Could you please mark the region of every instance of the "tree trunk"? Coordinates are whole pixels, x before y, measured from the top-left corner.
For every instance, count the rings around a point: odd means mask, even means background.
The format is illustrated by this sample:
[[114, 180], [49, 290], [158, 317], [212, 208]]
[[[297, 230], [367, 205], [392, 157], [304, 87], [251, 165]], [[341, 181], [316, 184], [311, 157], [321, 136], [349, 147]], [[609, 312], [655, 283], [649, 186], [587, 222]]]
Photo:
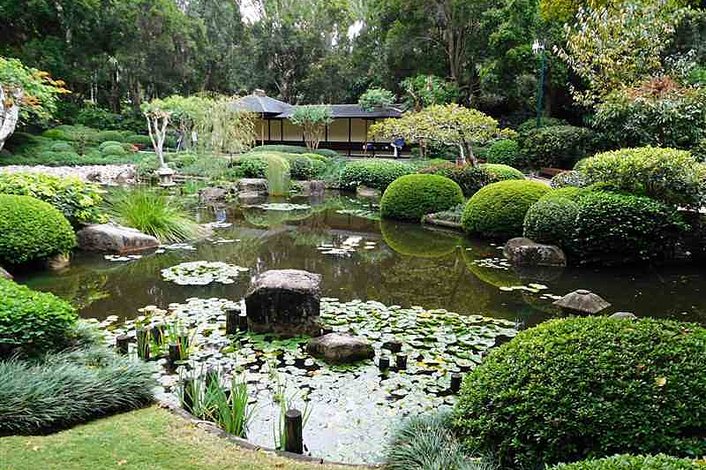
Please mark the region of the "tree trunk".
[[2, 150], [6, 141], [13, 133], [19, 120], [19, 113], [20, 109], [19, 104], [23, 98], [23, 94], [21, 90], [15, 91], [11, 97], [7, 97], [4, 89], [0, 85], [0, 150]]

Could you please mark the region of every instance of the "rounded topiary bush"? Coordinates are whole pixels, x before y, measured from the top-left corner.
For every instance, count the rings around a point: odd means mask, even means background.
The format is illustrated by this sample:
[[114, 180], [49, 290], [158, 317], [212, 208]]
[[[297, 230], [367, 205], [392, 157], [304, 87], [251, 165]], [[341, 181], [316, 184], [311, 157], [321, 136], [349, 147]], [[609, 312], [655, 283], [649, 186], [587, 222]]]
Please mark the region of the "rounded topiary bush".
[[75, 150], [73, 146], [68, 142], [55, 142], [49, 147], [50, 151], [55, 152], [75, 152]]
[[36, 292], [26, 287], [5, 279], [0, 279], [0, 344], [0, 358], [5, 358], [17, 352], [31, 355], [60, 349], [67, 344], [78, 319], [75, 309], [67, 302], [49, 293]]
[[666, 320], [643, 319], [635, 321], [597, 317], [552, 320], [518, 334], [516, 338], [491, 352], [482, 363], [465, 378], [455, 411], [454, 426], [468, 447], [496, 455], [498, 462], [510, 468], [540, 468], [544, 465], [612, 455], [616, 453], [666, 453], [677, 456], [705, 455], [706, 447], [706, 377], [703, 370], [706, 342], [706, 329], [698, 325]]
[[525, 175], [520, 170], [504, 164], [485, 163], [478, 166], [489, 173], [493, 181], [516, 180], [521, 180], [525, 179]]
[[129, 152], [124, 148], [122, 144], [118, 143], [117, 144], [113, 144], [105, 146], [101, 150], [101, 154], [104, 156], [124, 156]]
[[116, 141], [108, 140], [110, 141], [105, 141], [101, 143], [98, 147], [99, 150], [102, 151], [108, 147], [119, 146], [119, 147], [123, 147], [123, 143]]
[[495, 181], [492, 175], [481, 167], [468, 164], [464, 165], [459, 165], [450, 162], [446, 162], [427, 167], [421, 170], [419, 173], [439, 175], [446, 177], [457, 183], [462, 189], [464, 196], [470, 197], [478, 191], [482, 187]]
[[577, 224], [576, 220], [578, 216], [579, 207], [575, 200], [582, 192], [580, 188], [567, 187], [548, 192], [528, 210], [524, 220], [523, 229], [524, 236], [538, 243], [554, 244], [567, 249], [571, 247]]
[[480, 189], [469, 201], [464, 211], [461, 221], [464, 230], [470, 233], [495, 238], [511, 238], [522, 234], [524, 218], [529, 208], [551, 189], [548, 186], [538, 182], [526, 180], [509, 180], [491, 184]]
[[699, 470], [703, 470], [706, 463], [702, 460], [697, 462], [692, 459], [677, 458], [660, 454], [655, 456], [615, 455], [607, 458], [586, 460], [568, 464], [559, 464], [550, 468], [550, 470]]
[[340, 176], [340, 185], [342, 189], [354, 190], [359, 186], [365, 186], [383, 191], [387, 188], [388, 185], [401, 176], [412, 173], [415, 169], [410, 165], [405, 163], [387, 160], [380, 160], [370, 159], [350, 163], [345, 167]]
[[290, 166], [290, 170], [291, 178], [297, 180], [308, 180], [312, 178], [314, 173], [314, 166], [313, 162], [310, 158], [301, 155], [297, 155], [292, 158], [288, 158]]
[[49, 204], [29, 196], [5, 195], [0, 195], [0, 252], [0, 263], [19, 264], [45, 259], [52, 256], [69, 252], [76, 244], [75, 235], [69, 222], [60, 212]]
[[494, 164], [502, 164], [514, 167], [522, 167], [519, 145], [515, 140], [509, 139], [503, 139], [495, 142], [488, 148], [486, 161], [489, 163]]
[[402, 220], [413, 220], [418, 221], [426, 214], [443, 211], [460, 204], [464, 201], [463, 193], [459, 185], [450, 179], [443, 176], [424, 174], [414, 174], [400, 177], [388, 186], [382, 197], [380, 205], [381, 217]]

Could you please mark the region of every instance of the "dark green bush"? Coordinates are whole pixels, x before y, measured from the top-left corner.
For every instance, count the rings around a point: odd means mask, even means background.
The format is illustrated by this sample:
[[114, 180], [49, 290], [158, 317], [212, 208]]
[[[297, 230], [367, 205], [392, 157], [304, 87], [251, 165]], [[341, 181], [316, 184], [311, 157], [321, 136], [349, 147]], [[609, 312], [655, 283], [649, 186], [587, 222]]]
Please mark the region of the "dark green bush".
[[342, 172], [340, 178], [340, 185], [342, 189], [354, 190], [360, 185], [384, 191], [391, 182], [400, 177], [413, 172], [414, 170], [412, 166], [401, 162], [387, 160], [369, 159], [349, 163]]
[[468, 446], [494, 454], [500, 463], [510, 468], [538, 468], [543, 465], [612, 455], [621, 452], [644, 453], [665, 453], [677, 456], [698, 456], [706, 453], [706, 375], [703, 370], [706, 329], [698, 325], [666, 320], [643, 319], [636, 321], [596, 317], [553, 320], [519, 333], [515, 339], [491, 352], [478, 367], [466, 377], [455, 411], [455, 426]]
[[529, 208], [551, 189], [546, 185], [538, 182], [526, 180], [508, 180], [491, 184], [480, 189], [469, 201], [464, 211], [461, 222], [465, 231], [493, 238], [511, 238], [521, 235], [525, 216]]
[[68, 220], [56, 209], [47, 203], [28, 196], [0, 195], [0, 252], [0, 263], [9, 264], [22, 264], [33, 261], [46, 259], [54, 255], [68, 253], [76, 244], [74, 232]]
[[[559, 126], [563, 126], [569, 124], [564, 120], [560, 119], [551, 117], [542, 117], [540, 121], [540, 128], [545, 128]], [[525, 133], [529, 131], [533, 130], [537, 128], [537, 122], [536, 118], [531, 118], [519, 124], [517, 128], [517, 132], [521, 133]]]
[[523, 167], [524, 165], [521, 158], [519, 145], [515, 140], [509, 139], [503, 139], [495, 142], [488, 147], [486, 162], [493, 164], [501, 164], [519, 168]]
[[62, 178], [43, 174], [23, 173], [0, 173], [0, 194], [7, 194], [31, 196], [44, 201], [61, 211], [68, 220], [75, 226], [86, 223], [98, 223], [105, 222], [106, 218], [101, 209], [102, 199], [102, 191], [97, 185], [86, 183], [74, 177]]
[[536, 242], [557, 245], [568, 251], [572, 248], [577, 224], [576, 220], [579, 212], [579, 206], [575, 201], [581, 189], [568, 187], [549, 192], [529, 208], [525, 217], [523, 227], [523, 235]]
[[519, 143], [523, 160], [526, 165], [534, 170], [545, 167], [572, 168], [577, 161], [595, 152], [597, 148], [597, 139], [594, 133], [586, 128], [565, 125], [561, 126], [544, 127], [521, 133], [519, 137]]
[[579, 209], [574, 237], [573, 254], [584, 263], [618, 264], [654, 260], [662, 260], [670, 256], [678, 239], [686, 227], [676, 209], [646, 197], [600, 191], [587, 191], [577, 198]]
[[504, 164], [483, 163], [478, 166], [488, 172], [491, 176], [493, 182], [508, 180], [525, 180], [525, 175], [520, 170]]
[[687, 151], [665, 148], [643, 147], [601, 153], [583, 160], [576, 165], [576, 170], [580, 173], [587, 184], [605, 183], [619, 189], [640, 195], [644, 195], [668, 204], [679, 206], [700, 207], [704, 201], [704, 182], [706, 178], [706, 166], [700, 163]]
[[314, 166], [313, 161], [309, 158], [303, 155], [299, 155], [292, 158], [288, 158], [290, 166], [290, 170], [291, 178], [297, 180], [308, 180], [312, 178], [314, 173]]
[[60, 129], [49, 129], [43, 132], [42, 131], [42, 136], [53, 140], [63, 140], [67, 141], [71, 139], [66, 132]]
[[286, 145], [264, 145], [255, 147], [250, 151], [255, 152], [279, 152], [293, 154], [302, 154], [313, 153], [329, 158], [338, 158], [340, 155], [335, 151], [327, 149], [319, 149], [311, 150], [305, 147]]
[[388, 186], [381, 199], [380, 206], [380, 211], [383, 218], [420, 221], [423, 216], [427, 214], [447, 210], [465, 201], [460, 186], [450, 179], [439, 175], [417, 174], [403, 176], [397, 179]]
[[470, 197], [474, 194], [481, 188], [495, 181], [492, 175], [481, 167], [468, 164], [460, 166], [450, 162], [434, 165], [420, 170], [420, 173], [427, 174], [433, 174], [446, 177], [457, 183], [462, 189], [464, 196]]
[[74, 153], [75, 151], [74, 147], [68, 142], [57, 142], [53, 144], [52, 144], [49, 149], [53, 152], [69, 152]]
[[152, 368], [149, 364], [119, 356], [107, 350], [96, 348], [47, 356], [40, 362], [12, 360], [0, 362], [0, 435], [49, 433], [119, 412], [144, 407], [153, 401], [152, 389], [156, 386]]
[[703, 470], [706, 463], [702, 460], [698, 463], [692, 459], [682, 459], [661, 454], [654, 456], [617, 455], [610, 457], [599, 459], [594, 459], [568, 464], [559, 464], [554, 466], [549, 470]]
[[106, 131], [101, 131], [97, 133], [95, 140], [100, 143], [111, 141], [112, 142], [119, 142], [121, 143], [125, 141], [126, 133], [122, 131], [112, 130], [104, 130]]
[[118, 114], [113, 113], [106, 109], [95, 106], [85, 106], [76, 114], [75, 123], [85, 126], [98, 129], [117, 129], [122, 116]]
[[16, 353], [20, 353], [24, 355], [33, 355], [60, 349], [68, 344], [71, 333], [77, 322], [78, 318], [76, 311], [69, 303], [49, 293], [35, 292], [26, 287], [9, 280], [0, 278], [0, 343], [0, 359], [8, 357]]
[[101, 154], [104, 156], [124, 156], [128, 153], [122, 144], [112, 144], [105, 147], [101, 149]]
[[152, 146], [152, 142], [150, 137], [146, 135], [133, 134], [128, 136], [124, 140], [125, 142], [146, 147]]
[[268, 163], [264, 159], [259, 157], [254, 154], [248, 154], [234, 160], [231, 164], [229, 174], [233, 179], [242, 178], [266, 178]]

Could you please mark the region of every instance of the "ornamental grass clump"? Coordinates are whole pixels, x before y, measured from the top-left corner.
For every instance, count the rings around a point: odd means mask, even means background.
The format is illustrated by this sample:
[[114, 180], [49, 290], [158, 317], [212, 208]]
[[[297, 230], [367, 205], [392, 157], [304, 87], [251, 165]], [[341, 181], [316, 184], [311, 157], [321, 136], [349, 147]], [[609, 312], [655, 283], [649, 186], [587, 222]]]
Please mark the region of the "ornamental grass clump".
[[521, 332], [510, 342], [494, 350], [465, 378], [454, 414], [454, 427], [467, 447], [492, 454], [504, 468], [542, 468], [546, 465], [609, 456], [619, 453], [651, 454], [662, 453], [679, 457], [693, 457], [706, 455], [706, 375], [702, 372], [706, 359], [706, 328], [699, 325], [668, 320], [642, 319], [634, 321], [601, 317], [586, 317], [552, 320]]
[[443, 176], [423, 174], [415, 174], [403, 176], [394, 181], [385, 191], [380, 202], [381, 217], [402, 220], [420, 221], [423, 216], [427, 214], [447, 210], [465, 201], [460, 186], [450, 179]]
[[186, 212], [175, 199], [157, 191], [149, 189], [137, 189], [135, 190], [117, 192], [110, 198], [108, 206], [111, 216], [120, 224], [137, 229], [147, 234], [154, 236], [164, 243], [178, 242], [192, 239], [198, 236], [200, 232], [200, 226], [188, 216]]
[[27, 434], [46, 434], [118, 412], [144, 407], [153, 401], [152, 390], [157, 384], [153, 376], [152, 366], [118, 356], [102, 347], [48, 355], [38, 362], [13, 359], [0, 362], [0, 435]]
[[0, 263], [16, 265], [45, 260], [55, 255], [66, 254], [70, 252], [76, 244], [76, 238], [70, 223], [61, 212], [47, 203], [33, 197], [0, 194]]

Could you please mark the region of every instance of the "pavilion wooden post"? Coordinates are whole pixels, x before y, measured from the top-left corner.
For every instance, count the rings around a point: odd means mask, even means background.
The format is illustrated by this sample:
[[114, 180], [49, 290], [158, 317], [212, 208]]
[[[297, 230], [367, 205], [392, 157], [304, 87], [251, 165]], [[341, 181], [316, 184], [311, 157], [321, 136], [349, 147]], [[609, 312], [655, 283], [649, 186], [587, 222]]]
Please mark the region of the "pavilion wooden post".
[[303, 419], [301, 411], [294, 409], [286, 410], [285, 417], [285, 451], [303, 455]]

